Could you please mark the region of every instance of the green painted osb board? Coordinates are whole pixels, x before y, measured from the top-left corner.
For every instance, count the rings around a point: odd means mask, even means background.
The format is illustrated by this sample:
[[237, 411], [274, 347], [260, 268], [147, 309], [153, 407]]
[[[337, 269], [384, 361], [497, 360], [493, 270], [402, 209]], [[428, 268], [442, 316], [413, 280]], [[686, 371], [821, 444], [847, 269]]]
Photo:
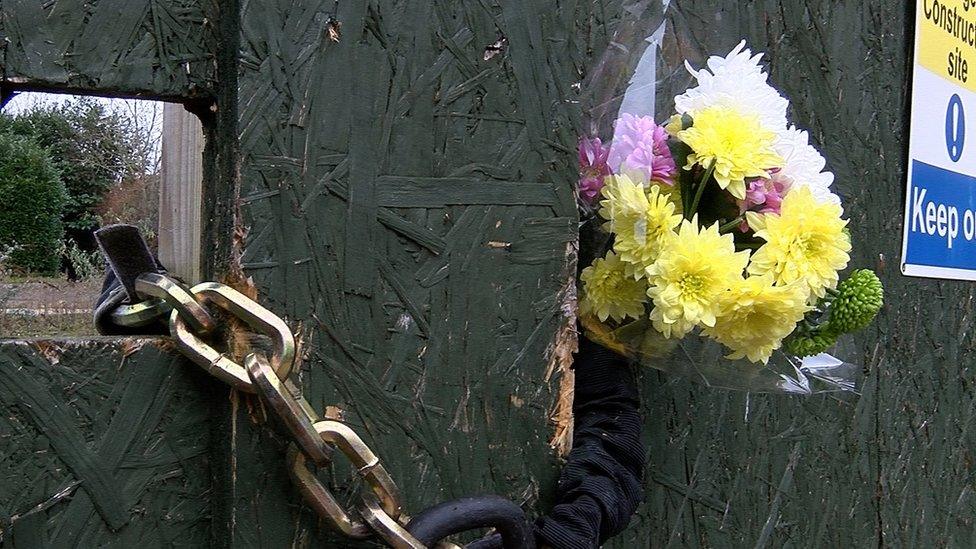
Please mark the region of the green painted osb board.
[[[406, 511], [413, 513], [450, 497], [496, 492], [524, 504], [531, 511], [544, 509], [555, 485], [559, 465], [549, 443], [559, 375], [546, 380], [547, 354], [557, 329], [564, 321], [560, 294], [575, 271], [567, 245], [575, 239], [576, 215], [572, 193], [576, 115], [571, 90], [583, 44], [576, 23], [588, 7], [553, 9], [549, 2], [479, 2], [408, 0], [392, 2], [341, 2], [310, 2], [298, 7], [287, 1], [244, 4], [240, 93], [241, 209], [246, 228], [241, 267], [255, 280], [264, 301], [299, 324], [308, 354], [301, 380], [314, 406], [338, 405], [386, 463], [405, 496]], [[295, 521], [297, 495], [287, 485], [280, 447], [250, 429], [237, 438], [238, 479], [235, 540], [243, 547], [338, 541], [313, 520]], [[505, 36], [508, 50], [486, 61], [485, 48]], [[348, 496], [348, 468], [335, 472], [343, 497]], [[338, 43], [329, 38], [330, 15], [342, 25]], [[239, 517], [266, 516], [259, 524]]]
[[210, 414], [206, 376], [149, 340], [117, 343], [104, 339], [81, 342], [5, 342], [0, 350], [0, 504], [0, 546], [13, 549], [64, 547], [206, 546], [210, 540], [211, 507]]
[[219, 16], [219, 3], [211, 0], [57, 0], [44, 2], [36, 0], [0, 0], [0, 78], [14, 85], [40, 89], [45, 88], [164, 98], [181, 98], [212, 97], [216, 75], [216, 53], [218, 48], [214, 23]]

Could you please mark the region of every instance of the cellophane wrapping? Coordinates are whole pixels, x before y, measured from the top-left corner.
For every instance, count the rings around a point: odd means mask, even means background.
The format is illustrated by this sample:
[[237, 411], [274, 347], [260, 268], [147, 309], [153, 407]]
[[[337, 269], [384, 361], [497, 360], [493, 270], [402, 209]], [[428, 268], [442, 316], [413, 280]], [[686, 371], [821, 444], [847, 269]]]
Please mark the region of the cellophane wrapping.
[[790, 117], [788, 99], [775, 86], [760, 52], [743, 42], [729, 52], [696, 51], [668, 17], [668, 1], [652, 0], [626, 3], [612, 26], [612, 37], [579, 86], [585, 122], [579, 144], [580, 268], [580, 322], [585, 336], [644, 365], [714, 387], [753, 392], [808, 394], [827, 392], [856, 393], [861, 367], [848, 362], [850, 333], [868, 324], [881, 306], [883, 291], [874, 274], [850, 264], [851, 241], [842, 199], [833, 188], [833, 175], [801, 121]]

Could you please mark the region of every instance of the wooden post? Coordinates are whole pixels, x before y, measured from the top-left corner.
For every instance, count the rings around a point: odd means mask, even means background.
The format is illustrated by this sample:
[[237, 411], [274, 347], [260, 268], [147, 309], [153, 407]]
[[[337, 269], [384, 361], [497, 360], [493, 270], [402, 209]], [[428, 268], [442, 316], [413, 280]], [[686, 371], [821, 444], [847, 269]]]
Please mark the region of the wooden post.
[[159, 258], [170, 272], [191, 283], [199, 281], [201, 270], [201, 205], [203, 174], [203, 157], [204, 139], [201, 122], [198, 118], [184, 109], [181, 104], [164, 104], [163, 119], [161, 176], [159, 203]]

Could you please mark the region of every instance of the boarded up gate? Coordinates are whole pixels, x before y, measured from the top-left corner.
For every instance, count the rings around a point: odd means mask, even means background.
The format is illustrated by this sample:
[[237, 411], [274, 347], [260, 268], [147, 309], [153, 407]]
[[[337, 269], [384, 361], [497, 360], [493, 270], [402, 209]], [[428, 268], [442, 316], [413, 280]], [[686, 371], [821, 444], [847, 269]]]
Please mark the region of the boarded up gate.
[[[534, 513], [546, 510], [558, 470], [549, 421], [560, 377], [545, 377], [554, 335], [564, 323], [560, 299], [575, 268], [567, 247], [575, 238], [573, 149], [580, 120], [573, 87], [609, 38], [619, 6], [610, 1], [399, 0], [395, 1], [0, 0], [0, 91], [49, 90], [156, 98], [183, 103], [204, 122], [204, 276], [239, 285], [252, 278], [262, 300], [299, 327], [307, 357], [300, 380], [316, 406], [340, 406], [386, 460], [412, 511], [453, 496], [492, 491], [518, 500]], [[726, 50], [743, 37], [770, 54], [775, 79], [831, 160], [853, 222], [858, 265], [880, 268], [891, 299], [876, 328], [859, 339], [865, 377], [860, 400], [806, 399], [724, 393], [646, 372], [644, 376], [648, 449], [647, 502], [631, 528], [613, 547], [756, 546], [972, 545], [974, 524], [972, 284], [903, 280], [898, 273], [911, 5], [889, 1], [687, 0], [671, 4], [665, 49], [700, 62], [705, 52]], [[155, 340], [18, 341], [0, 341], [0, 510], [3, 547], [192, 546], [274, 547], [335, 545], [340, 541], [316, 521], [288, 484], [282, 440], [266, 429], [260, 404], [224, 389]], [[505, 45], [501, 55], [484, 55], [496, 42]]]

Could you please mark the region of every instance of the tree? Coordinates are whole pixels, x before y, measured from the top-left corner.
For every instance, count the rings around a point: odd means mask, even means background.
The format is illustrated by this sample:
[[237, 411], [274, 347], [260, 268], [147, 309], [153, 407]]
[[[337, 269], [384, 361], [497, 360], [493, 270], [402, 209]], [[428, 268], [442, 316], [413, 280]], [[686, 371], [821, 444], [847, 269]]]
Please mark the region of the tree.
[[84, 250], [91, 251], [97, 249], [92, 234], [98, 226], [97, 209], [107, 191], [114, 185], [121, 181], [125, 174], [139, 168], [134, 165], [140, 161], [132, 152], [135, 148], [126, 118], [119, 113], [110, 111], [102, 104], [92, 98], [78, 98], [56, 105], [40, 106], [14, 117], [0, 116], [0, 131], [31, 138], [48, 151], [61, 175], [67, 194], [62, 219], [68, 237]]
[[68, 198], [67, 193], [48, 151], [29, 138], [0, 132], [0, 248], [12, 249], [8, 261], [14, 267], [41, 274], [54, 274], [60, 269], [62, 242], [64, 230], [61, 218], [62, 211]]

